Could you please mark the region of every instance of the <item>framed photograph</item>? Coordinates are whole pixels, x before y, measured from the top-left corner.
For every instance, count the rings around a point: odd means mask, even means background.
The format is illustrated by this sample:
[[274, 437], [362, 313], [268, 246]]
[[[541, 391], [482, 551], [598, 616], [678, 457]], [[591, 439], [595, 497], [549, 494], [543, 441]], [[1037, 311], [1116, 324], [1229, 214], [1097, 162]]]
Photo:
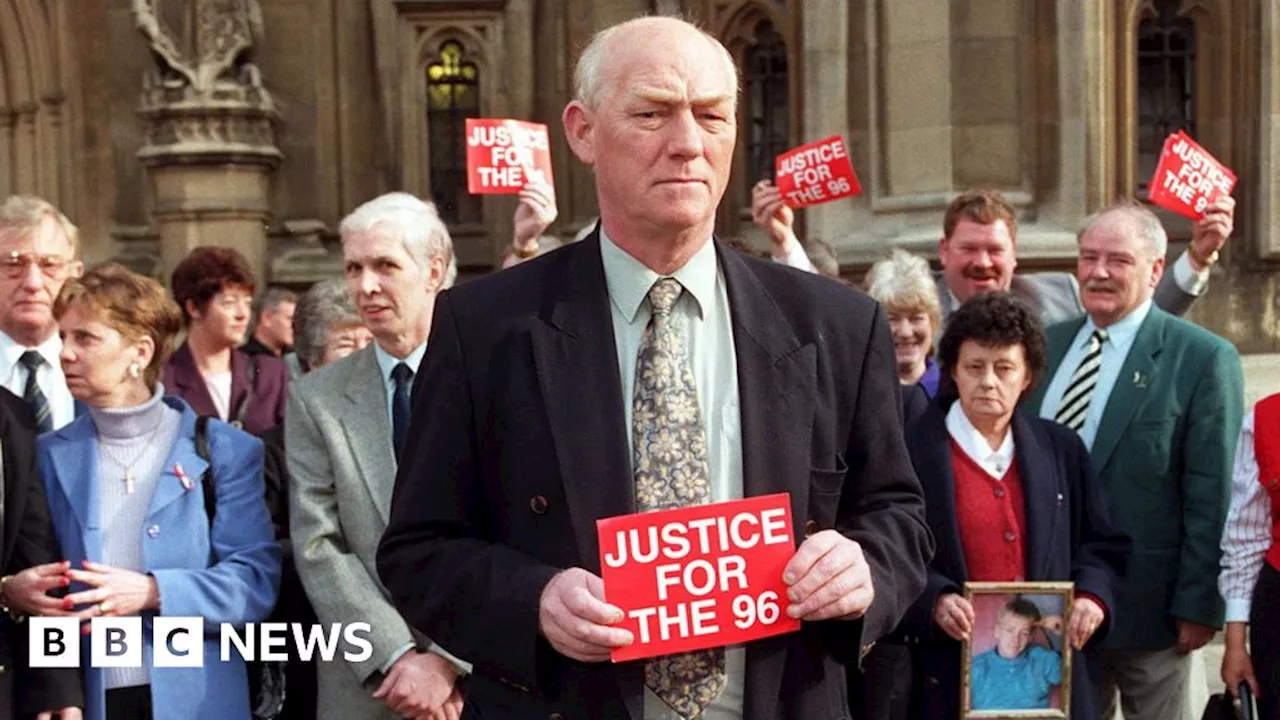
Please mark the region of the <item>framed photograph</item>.
[[974, 609], [975, 623], [971, 640], [963, 645], [961, 696], [962, 717], [1003, 719], [1024, 718], [1069, 720], [1070, 716], [1071, 654], [1064, 635], [1074, 596], [1072, 582], [1035, 582], [1031, 583], [965, 583], [964, 594]]

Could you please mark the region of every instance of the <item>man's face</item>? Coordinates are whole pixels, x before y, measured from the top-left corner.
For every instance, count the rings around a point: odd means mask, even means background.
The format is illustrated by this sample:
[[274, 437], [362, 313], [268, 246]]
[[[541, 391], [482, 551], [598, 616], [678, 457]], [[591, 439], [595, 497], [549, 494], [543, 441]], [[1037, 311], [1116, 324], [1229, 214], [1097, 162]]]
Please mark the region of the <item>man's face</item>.
[[667, 32], [634, 32], [614, 43], [601, 74], [604, 79], [595, 110], [574, 101], [565, 109], [564, 122], [573, 150], [583, 162], [594, 166], [601, 215], [613, 224], [613, 232], [657, 236], [704, 228], [708, 237], [714, 224], [715, 210], [727, 186], [736, 136], [735, 80], [719, 53], [701, 34], [680, 24]]
[[389, 344], [412, 334], [419, 328], [425, 333], [435, 295], [442, 283], [445, 269], [442, 258], [432, 258], [426, 270], [420, 266], [409, 253], [402, 240], [376, 226], [372, 232], [346, 234], [343, 239], [344, 269], [348, 290], [355, 301], [359, 315], [373, 336]]
[[989, 224], [981, 224], [963, 217], [956, 225], [950, 237], [940, 240], [939, 252], [946, 282], [951, 291], [962, 304], [979, 293], [1008, 289], [1017, 265], [1014, 243], [1006, 222], [1002, 220]]
[[66, 279], [80, 274], [83, 265], [73, 259], [71, 243], [54, 218], [46, 216], [33, 233], [20, 235], [16, 233], [0, 233], [0, 329], [22, 344], [36, 345], [51, 337], [58, 328], [52, 313], [52, 306]]
[[1011, 659], [1020, 656], [1026, 649], [1030, 641], [1035, 622], [1029, 618], [1006, 611], [1001, 611], [996, 626], [995, 632], [998, 653], [1002, 658]]
[[1081, 299], [1086, 311], [1098, 327], [1106, 327], [1122, 319], [1152, 296], [1163, 272], [1164, 258], [1153, 257], [1147, 243], [1138, 236], [1136, 223], [1132, 218], [1119, 214], [1111, 214], [1098, 219], [1079, 241], [1078, 278], [1081, 289]]
[[280, 302], [274, 308], [264, 311], [260, 317], [258, 333], [267, 341], [277, 347], [290, 347], [294, 345], [293, 330], [292, 325], [297, 303], [289, 302]]

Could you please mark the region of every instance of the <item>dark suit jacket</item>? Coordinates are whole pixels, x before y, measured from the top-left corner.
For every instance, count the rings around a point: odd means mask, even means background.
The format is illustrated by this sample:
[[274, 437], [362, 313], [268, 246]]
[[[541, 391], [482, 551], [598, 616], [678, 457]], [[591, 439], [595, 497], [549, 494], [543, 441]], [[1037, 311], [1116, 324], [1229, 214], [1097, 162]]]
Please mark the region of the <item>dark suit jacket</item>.
[[[0, 440], [3, 450], [3, 524], [0, 554], [4, 574], [11, 575], [33, 566], [63, 560], [63, 555], [53, 529], [43, 483], [36, 464], [36, 438], [34, 417], [25, 402], [6, 390], [0, 389]], [[84, 707], [80, 672], [76, 669], [33, 669], [28, 666], [28, 625], [16, 623], [5, 616], [0, 623], [0, 666], [11, 669], [0, 672], [0, 719], [30, 716], [42, 711], [59, 709], [70, 706]]]
[[[269, 356], [256, 356], [257, 375], [253, 384], [254, 395], [246, 415], [243, 429], [253, 435], [283, 423], [290, 375], [287, 366], [277, 358]], [[167, 362], [163, 375], [166, 392], [184, 399], [197, 414], [217, 417], [217, 410], [206, 384], [196, 365], [188, 345], [184, 343]], [[232, 354], [232, 383], [229, 421], [234, 420], [238, 409], [248, 393], [250, 356], [237, 348]]]
[[[639, 718], [643, 701], [643, 663], [581, 665], [558, 654], [539, 635], [539, 598], [553, 574], [573, 566], [600, 573], [596, 519], [636, 512], [622, 394], [598, 235], [439, 296], [425, 360], [417, 377], [410, 443], [400, 464], [389, 524], [377, 557], [380, 576], [406, 620], [450, 651], [476, 665], [466, 693], [471, 717], [544, 718], [554, 711], [567, 719]], [[716, 243], [730, 303], [739, 377], [745, 493], [750, 496], [789, 491], [797, 529], [835, 528], [861, 543], [873, 573], [876, 601], [862, 620], [807, 624], [797, 633], [753, 643], [747, 649], [745, 717], [751, 720], [848, 718], [843, 663], [856, 662], [868, 644], [890, 632], [921, 588], [932, 541], [924, 524], [922, 498], [903, 445], [896, 365], [885, 316], [865, 295], [826, 279], [739, 255]]]
[[[1242, 370], [1236, 349], [1220, 337], [1153, 307], [1137, 333], [1105, 408], [1090, 455], [1117, 517], [1135, 541], [1130, 573], [1117, 610], [1119, 621], [1106, 647], [1151, 650], [1175, 646], [1178, 618], [1217, 628], [1223, 623], [1224, 607], [1217, 585], [1221, 554], [1220, 542], [1229, 502], [1235, 447], [1244, 415]], [[1040, 413], [1044, 390], [1057, 371], [1084, 319], [1048, 328], [1048, 370], [1028, 403], [1028, 409]]]
[[[1107, 620], [1095, 633], [1088, 647], [1094, 647], [1108, 634], [1115, 613], [1117, 592], [1126, 569], [1129, 539], [1115, 524], [1085, 448], [1078, 435], [1063, 426], [1035, 417], [1029, 410], [1018, 409], [1013, 420], [1015, 456], [1024, 491], [1026, 519], [1026, 569], [1028, 581], [1073, 581], [1077, 590], [1098, 597], [1108, 610]], [[925, 493], [929, 526], [934, 531], [938, 549], [929, 567], [927, 588], [911, 610], [903, 627], [917, 642], [917, 658], [923, 680], [919, 685], [923, 719], [950, 720], [959, 717], [961, 646], [935, 626], [931, 618], [936, 597], [946, 592], [962, 592], [968, 576], [957, 523], [950, 437], [944, 420], [950, 399], [941, 397], [908, 431], [907, 445]], [[1074, 654], [1076, 668], [1072, 691], [1072, 717], [1089, 720], [1100, 717], [1099, 688], [1081, 669], [1085, 667], [1087, 652]]]

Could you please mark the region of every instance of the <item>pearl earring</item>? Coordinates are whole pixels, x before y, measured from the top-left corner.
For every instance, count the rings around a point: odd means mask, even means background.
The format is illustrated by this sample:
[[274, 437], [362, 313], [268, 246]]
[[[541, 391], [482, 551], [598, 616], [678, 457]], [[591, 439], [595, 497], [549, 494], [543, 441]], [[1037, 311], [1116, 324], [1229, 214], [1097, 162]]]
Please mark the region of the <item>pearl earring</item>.
[[134, 362], [130, 364], [128, 369], [129, 375], [133, 378], [139, 378], [141, 371], [140, 363]]

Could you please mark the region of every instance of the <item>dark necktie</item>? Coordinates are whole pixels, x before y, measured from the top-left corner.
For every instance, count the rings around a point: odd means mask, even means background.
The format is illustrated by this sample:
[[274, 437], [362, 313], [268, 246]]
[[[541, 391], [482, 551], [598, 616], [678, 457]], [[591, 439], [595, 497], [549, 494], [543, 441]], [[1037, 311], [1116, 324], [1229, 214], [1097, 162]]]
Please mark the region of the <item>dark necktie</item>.
[[42, 434], [51, 431], [53, 427], [51, 408], [48, 400], [40, 388], [37, 381], [37, 371], [45, 362], [40, 353], [34, 350], [28, 350], [20, 357], [19, 362], [27, 368], [28, 372], [23, 398], [32, 410], [36, 419], [38, 432]]
[[399, 460], [407, 435], [410, 416], [410, 396], [413, 372], [404, 362], [400, 362], [392, 370], [391, 377], [395, 384], [392, 406], [393, 445], [397, 461]]
[[[637, 509], [643, 512], [710, 503], [712, 496], [705, 433], [701, 419], [693, 367], [685, 339], [683, 316], [672, 312], [684, 288], [673, 278], [658, 279], [648, 294], [652, 314], [639, 348], [633, 398], [634, 473]], [[727, 683], [724, 649], [716, 648], [659, 657], [645, 663], [645, 684], [663, 701], [684, 718], [697, 717], [720, 695]]]
[[1055, 421], [1065, 425], [1078, 432], [1081, 431], [1088, 413], [1100, 370], [1103, 344], [1109, 338], [1106, 330], [1098, 329], [1091, 335], [1089, 345], [1084, 356], [1073, 375], [1055, 414]]

